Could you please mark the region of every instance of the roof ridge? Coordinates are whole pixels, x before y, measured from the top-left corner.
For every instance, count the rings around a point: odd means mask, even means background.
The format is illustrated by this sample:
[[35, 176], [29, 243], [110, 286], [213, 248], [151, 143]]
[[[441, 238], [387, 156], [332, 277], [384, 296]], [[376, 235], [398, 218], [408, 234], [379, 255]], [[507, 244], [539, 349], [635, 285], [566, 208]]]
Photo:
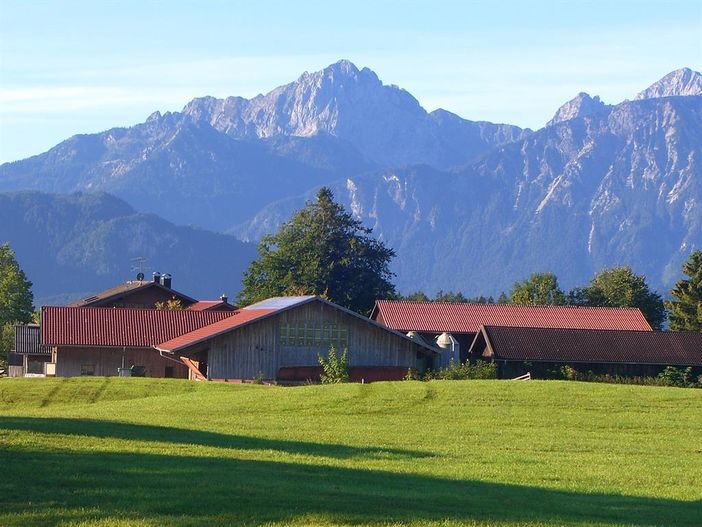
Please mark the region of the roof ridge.
[[[55, 309], [78, 310], [81, 312], [85, 312], [86, 310], [107, 311], [140, 312], [153, 312], [176, 313], [202, 313], [202, 311], [188, 310], [187, 308], [170, 310], [168, 309], [143, 308], [129, 307], [114, 307], [92, 306], [75, 306], [71, 305], [57, 306], [46, 305], [41, 307], [42, 310], [47, 309]], [[234, 314], [242, 310], [229, 311], [218, 311], [215, 313], [225, 313], [229, 315]]]
[[640, 308], [625, 306], [597, 306], [561, 305], [516, 304], [484, 303], [432, 301], [422, 301], [390, 300], [382, 299], [376, 301], [376, 303], [401, 304], [410, 304], [428, 306], [432, 305], [453, 306], [480, 306], [518, 308], [546, 308], [598, 310], [604, 309], [609, 310], [640, 310]]
[[669, 333], [673, 334], [682, 333], [699, 333], [692, 331], [673, 331], [651, 330], [629, 329], [603, 328], [582, 328], [554, 327], [526, 326], [499, 325], [491, 324], [486, 324], [481, 326], [487, 329], [496, 329], [500, 330], [504, 329], [508, 330], [512, 329], [523, 330], [550, 331], [565, 331], [572, 332], [576, 331], [595, 332], [617, 332], [640, 333], [650, 334], [651, 333]]

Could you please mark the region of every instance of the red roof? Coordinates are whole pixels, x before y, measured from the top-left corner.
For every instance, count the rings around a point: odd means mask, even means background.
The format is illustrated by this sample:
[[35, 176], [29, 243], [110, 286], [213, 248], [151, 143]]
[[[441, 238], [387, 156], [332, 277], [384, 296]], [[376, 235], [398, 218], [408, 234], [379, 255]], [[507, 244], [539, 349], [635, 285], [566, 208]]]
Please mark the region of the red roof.
[[247, 308], [233, 313], [229, 312], [229, 317], [207, 326], [202, 327], [195, 330], [172, 338], [155, 346], [159, 350], [170, 352], [174, 352], [197, 343], [204, 340], [209, 339], [238, 327], [269, 314], [278, 311], [277, 309], [249, 309]]
[[236, 310], [232, 305], [227, 302], [221, 301], [223, 300], [205, 301], [202, 300], [190, 305], [186, 308], [187, 310], [196, 311], [216, 310], [216, 309], [232, 311]]
[[389, 327], [403, 332], [412, 331], [438, 333], [442, 332], [461, 333], [477, 333], [481, 325], [496, 326], [551, 328], [632, 330], [651, 331], [651, 327], [639, 309], [561, 306], [528, 306], [505, 304], [473, 304], [417, 302], [378, 300], [371, 316]]
[[232, 316], [233, 312], [221, 311], [156, 310], [150, 309], [72, 307], [43, 307], [41, 315], [42, 344], [52, 346], [76, 346], [149, 347]]

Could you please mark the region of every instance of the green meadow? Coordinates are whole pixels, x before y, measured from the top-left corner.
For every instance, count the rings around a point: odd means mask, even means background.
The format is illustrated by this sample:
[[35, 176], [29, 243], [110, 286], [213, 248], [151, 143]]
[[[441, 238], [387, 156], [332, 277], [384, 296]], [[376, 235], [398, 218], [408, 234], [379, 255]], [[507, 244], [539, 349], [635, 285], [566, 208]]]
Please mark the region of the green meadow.
[[79, 378], [71, 379], [0, 379], [0, 526], [153, 526], [408, 525], [414, 526], [495, 525], [651, 525], [702, 526], [702, 390], [550, 381], [441, 381], [309, 386], [292, 388], [149, 379]]

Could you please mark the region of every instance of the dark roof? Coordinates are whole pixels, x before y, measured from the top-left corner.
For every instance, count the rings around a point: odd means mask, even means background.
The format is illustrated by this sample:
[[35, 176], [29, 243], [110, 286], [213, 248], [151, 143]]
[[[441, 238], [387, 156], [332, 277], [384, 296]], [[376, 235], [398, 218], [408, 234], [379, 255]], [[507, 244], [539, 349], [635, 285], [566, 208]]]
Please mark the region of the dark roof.
[[639, 309], [631, 308], [580, 307], [570, 306], [530, 306], [506, 304], [489, 304], [443, 303], [378, 300], [370, 317], [375, 319], [380, 315], [384, 324], [391, 328], [405, 332], [414, 331], [425, 332], [476, 333], [482, 325], [525, 327], [638, 330], [650, 331], [652, 329]]
[[63, 307], [42, 307], [42, 344], [51, 346], [149, 347], [232, 316], [232, 311], [203, 311], [84, 307]]
[[196, 300], [175, 290], [171, 289], [153, 281], [129, 281], [119, 285], [94, 294], [88, 297], [78, 300], [67, 305], [69, 307], [81, 307], [98, 306], [125, 295], [133, 292], [150, 288], [158, 288], [170, 294], [185, 303], [190, 304], [197, 302]]
[[536, 328], [484, 326], [476, 336], [471, 346], [471, 353], [502, 360], [580, 363], [611, 363], [691, 366], [702, 366], [702, 333], [694, 332], [670, 332]]
[[28, 324], [26, 325], [16, 325], [14, 328], [14, 352], [22, 354], [50, 354], [52, 349], [41, 345], [40, 340], [41, 333], [39, 325], [33, 324]]
[[171, 339], [155, 346], [158, 350], [172, 353], [200, 343], [276, 314], [310, 302], [320, 302], [397, 336], [411, 341], [422, 348], [426, 353], [437, 354], [438, 350], [434, 347], [412, 339], [406, 335], [376, 322], [344, 307], [338, 305], [317, 296], [291, 296], [287, 297], [273, 297], [248, 306], [233, 314], [231, 318]]

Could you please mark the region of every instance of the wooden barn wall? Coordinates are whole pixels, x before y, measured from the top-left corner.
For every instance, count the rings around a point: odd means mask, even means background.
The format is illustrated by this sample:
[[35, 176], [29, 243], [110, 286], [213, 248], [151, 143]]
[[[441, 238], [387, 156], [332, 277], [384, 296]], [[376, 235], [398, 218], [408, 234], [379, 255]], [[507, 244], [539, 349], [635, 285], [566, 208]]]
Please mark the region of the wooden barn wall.
[[8, 376], [11, 377], [23, 377], [24, 375], [24, 367], [22, 366], [15, 366], [11, 365], [9, 366], [8, 367]]
[[124, 354], [124, 365], [128, 368], [134, 365], [146, 367], [145, 376], [150, 377], [166, 377], [166, 367], [173, 367], [173, 377], [180, 378], [188, 378], [188, 370], [186, 366], [160, 356], [158, 351], [150, 348], [127, 348], [126, 350], [111, 348], [85, 348], [59, 347], [56, 354], [56, 375], [62, 377], [81, 376], [81, 366], [89, 364], [94, 365], [94, 376], [118, 376], [118, 368], [122, 367], [122, 358]]
[[384, 329], [320, 302], [310, 302], [216, 338], [210, 343], [208, 361], [210, 378], [250, 379], [259, 376], [269, 379], [276, 378], [279, 367], [318, 366], [318, 354], [327, 355], [328, 347], [282, 346], [280, 338], [280, 325], [305, 324], [335, 324], [348, 328], [349, 367], [379, 367], [384, 366], [408, 368], [417, 368], [417, 353], [423, 348]]

